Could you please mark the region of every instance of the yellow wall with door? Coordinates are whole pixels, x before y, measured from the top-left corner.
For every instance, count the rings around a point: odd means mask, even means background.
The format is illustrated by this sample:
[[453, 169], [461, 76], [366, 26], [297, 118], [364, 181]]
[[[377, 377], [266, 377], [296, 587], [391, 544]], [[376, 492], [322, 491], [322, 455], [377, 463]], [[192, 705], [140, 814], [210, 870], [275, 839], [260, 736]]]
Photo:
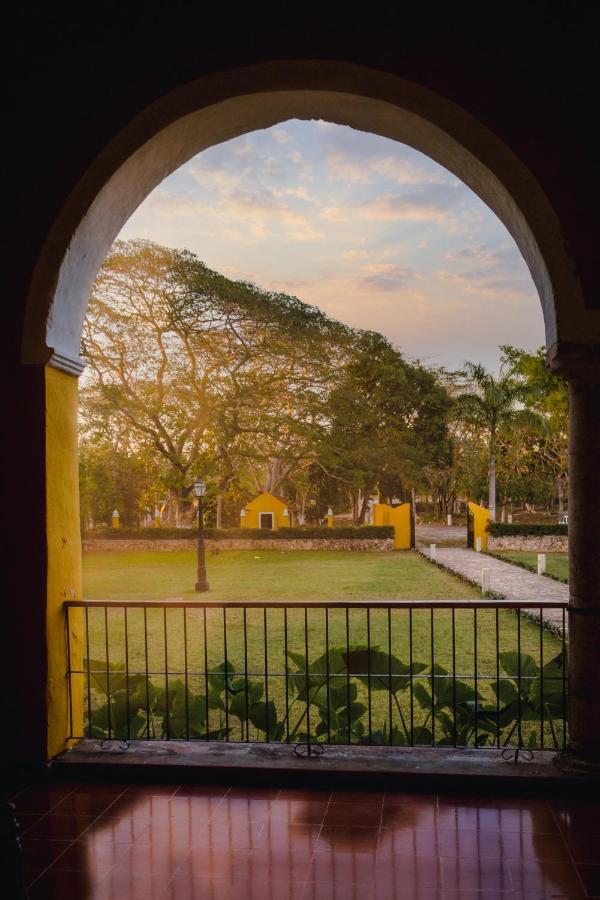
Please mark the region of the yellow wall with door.
[[[244, 507], [245, 515], [240, 517], [240, 527], [257, 529], [260, 528], [260, 513], [273, 513], [273, 529], [289, 527], [291, 516], [289, 513], [289, 508], [284, 500], [268, 492], [263, 492]], [[287, 509], [288, 515], [283, 515]]]
[[[79, 513], [79, 487], [77, 430], [78, 390], [77, 378], [51, 367], [46, 367], [46, 487], [48, 568], [47, 573], [47, 603], [46, 626], [48, 662], [47, 677], [47, 756], [52, 757], [66, 747], [69, 733], [79, 735], [83, 734], [83, 684], [81, 676], [73, 683], [72, 710], [69, 705], [66, 674], [67, 661], [64, 602], [71, 599], [81, 599], [81, 543]], [[71, 610], [69, 618], [70, 628], [71, 668], [83, 669], [83, 618], [81, 610]]]
[[487, 551], [488, 545], [488, 536], [487, 527], [490, 520], [490, 514], [489, 510], [472, 502], [468, 502], [469, 510], [473, 517], [473, 531], [474, 549], [477, 545], [477, 538], [481, 537], [481, 551]]

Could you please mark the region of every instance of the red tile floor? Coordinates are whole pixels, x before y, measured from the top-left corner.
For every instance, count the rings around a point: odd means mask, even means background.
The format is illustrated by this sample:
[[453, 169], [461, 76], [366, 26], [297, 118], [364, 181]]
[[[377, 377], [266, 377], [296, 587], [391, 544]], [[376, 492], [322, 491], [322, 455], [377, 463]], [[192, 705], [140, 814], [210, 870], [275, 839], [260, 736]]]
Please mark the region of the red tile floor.
[[55, 784], [24, 789], [13, 798], [21, 828], [27, 881], [31, 898], [126, 900], [164, 898], [174, 900], [242, 898], [246, 900], [369, 900], [395, 898], [542, 898], [600, 896], [600, 819], [598, 803], [581, 800], [524, 799], [392, 793], [362, 793], [202, 786]]

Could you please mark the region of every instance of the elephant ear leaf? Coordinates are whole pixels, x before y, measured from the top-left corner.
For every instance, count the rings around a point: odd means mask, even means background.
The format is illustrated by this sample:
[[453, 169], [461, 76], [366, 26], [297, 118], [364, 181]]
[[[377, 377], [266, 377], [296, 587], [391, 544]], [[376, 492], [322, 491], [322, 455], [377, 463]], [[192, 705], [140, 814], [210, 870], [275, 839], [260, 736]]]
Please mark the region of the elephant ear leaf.
[[126, 681], [125, 668], [123, 664], [112, 663], [107, 667], [106, 660], [90, 659], [84, 661], [84, 666], [89, 678], [91, 687], [102, 693], [107, 694], [107, 676], [109, 677], [110, 687], [110, 693], [112, 694], [126, 687]]
[[522, 697], [528, 697], [533, 679], [540, 675], [540, 671], [533, 657], [528, 654], [519, 654], [515, 652], [504, 652], [499, 654], [500, 663], [503, 669], [510, 678], [517, 682], [517, 689]]

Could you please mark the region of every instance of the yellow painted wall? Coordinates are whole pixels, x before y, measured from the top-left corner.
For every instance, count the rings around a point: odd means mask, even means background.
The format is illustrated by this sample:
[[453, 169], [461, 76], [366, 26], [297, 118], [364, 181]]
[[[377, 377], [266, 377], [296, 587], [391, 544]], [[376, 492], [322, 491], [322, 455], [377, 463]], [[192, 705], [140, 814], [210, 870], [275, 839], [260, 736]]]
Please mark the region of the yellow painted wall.
[[[80, 677], [73, 686], [73, 721], [71, 729], [66, 676], [67, 664], [64, 600], [81, 598], [81, 539], [80, 535], [77, 427], [78, 389], [77, 378], [50, 367], [46, 367], [46, 468], [47, 542], [48, 563], [46, 628], [48, 660], [47, 683], [47, 750], [49, 758], [66, 748], [68, 733], [82, 734], [83, 722], [83, 683]], [[70, 617], [71, 668], [83, 669], [83, 622], [81, 610], [71, 610]]]
[[264, 512], [269, 512], [274, 514], [274, 528], [280, 528], [289, 527], [291, 516], [284, 516], [283, 513], [287, 507], [289, 513], [289, 507], [278, 498], [268, 492], [263, 492], [245, 507], [246, 515], [240, 518], [240, 523], [241, 527], [258, 529], [260, 525], [259, 513]]
[[411, 529], [410, 525], [411, 507], [410, 503], [404, 503], [394, 507], [388, 504], [377, 503], [373, 505], [373, 525], [380, 526], [390, 525], [394, 527], [394, 543], [395, 549], [411, 549]]
[[395, 530], [395, 549], [411, 549], [411, 503], [404, 503], [395, 507], [390, 507], [389, 520], [389, 524], [393, 525]]
[[391, 524], [390, 521], [390, 514], [392, 507], [387, 504], [379, 503], [375, 503], [373, 506], [373, 525], [378, 526], [383, 526]]
[[473, 518], [474, 547], [476, 547], [477, 537], [481, 537], [481, 547], [482, 551], [487, 551], [488, 545], [488, 537], [487, 526], [490, 520], [490, 514], [489, 510], [470, 501], [468, 505]]

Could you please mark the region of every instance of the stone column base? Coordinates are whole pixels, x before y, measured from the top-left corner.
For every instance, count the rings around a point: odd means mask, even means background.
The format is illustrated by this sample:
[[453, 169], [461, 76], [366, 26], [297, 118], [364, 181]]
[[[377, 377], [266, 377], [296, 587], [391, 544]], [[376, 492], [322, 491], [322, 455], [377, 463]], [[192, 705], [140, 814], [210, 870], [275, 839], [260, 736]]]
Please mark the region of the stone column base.
[[554, 758], [554, 764], [563, 773], [570, 776], [578, 776], [584, 778], [596, 778], [600, 779], [600, 754], [596, 755], [588, 755], [577, 752], [573, 750], [567, 750], [557, 754]]

